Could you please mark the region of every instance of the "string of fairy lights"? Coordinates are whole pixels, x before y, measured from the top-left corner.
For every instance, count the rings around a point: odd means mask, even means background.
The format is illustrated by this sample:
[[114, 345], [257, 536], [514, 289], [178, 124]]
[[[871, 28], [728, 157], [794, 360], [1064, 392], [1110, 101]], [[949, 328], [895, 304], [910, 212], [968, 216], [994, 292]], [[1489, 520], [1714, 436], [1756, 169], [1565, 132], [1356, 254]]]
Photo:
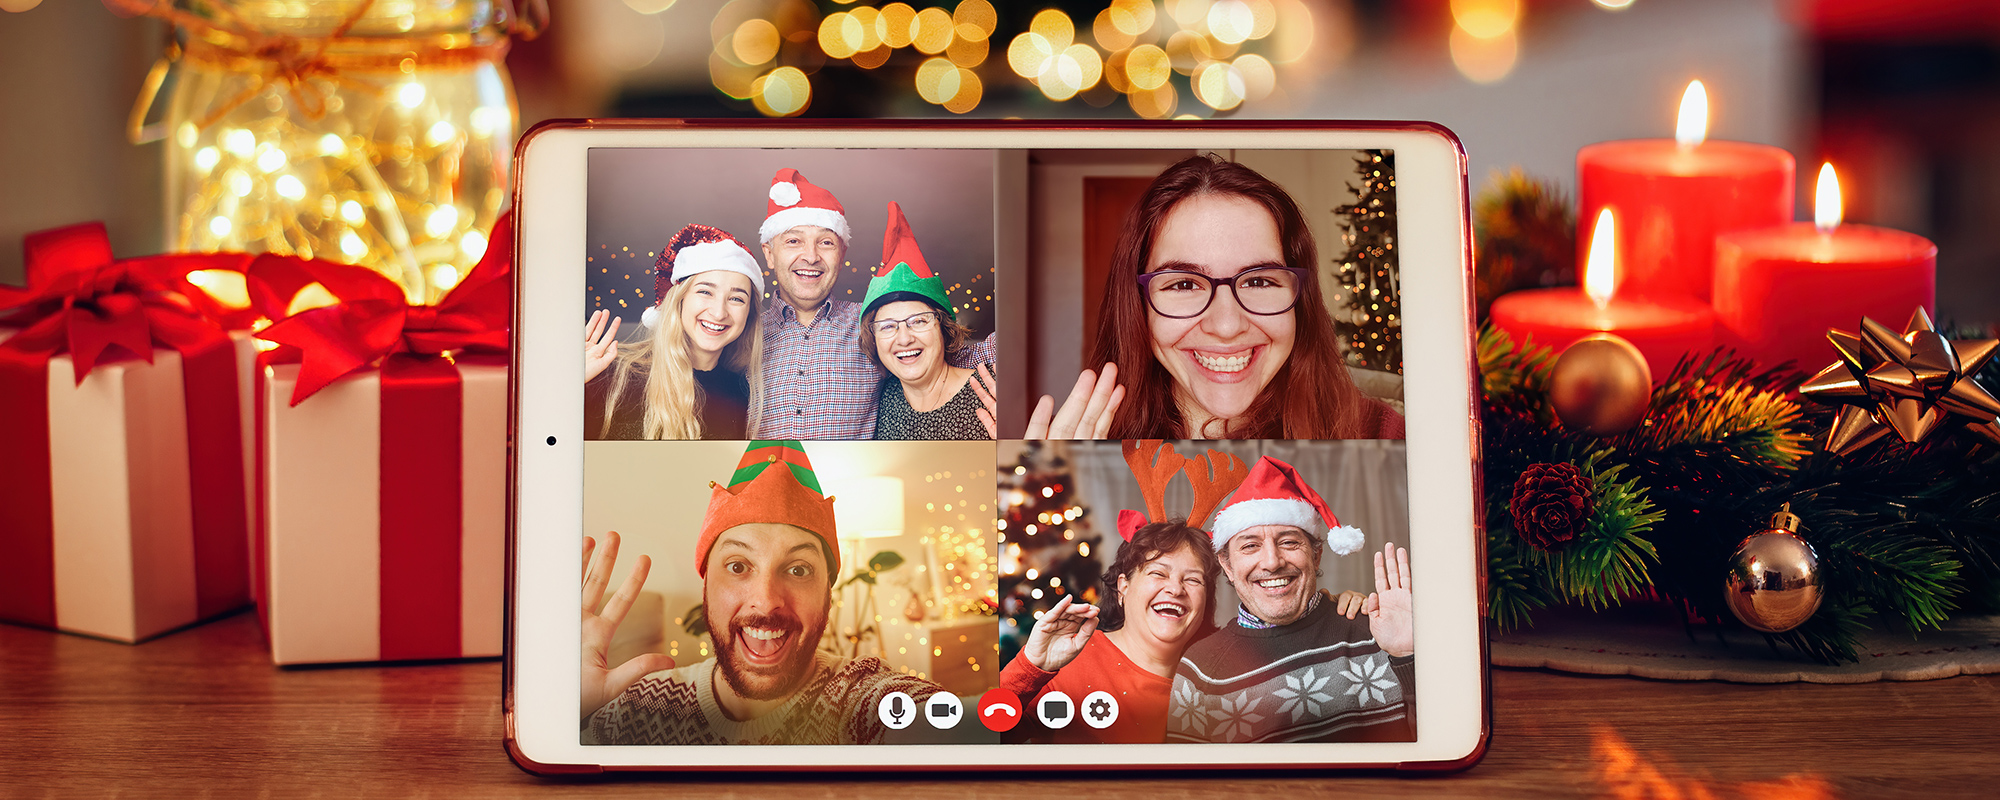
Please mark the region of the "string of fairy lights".
[[1080, 98], [1101, 108], [1122, 99], [1133, 113], [1151, 119], [1169, 118], [1193, 100], [1212, 112], [1228, 111], [1270, 96], [1278, 88], [1279, 66], [1303, 59], [1313, 43], [1313, 11], [1301, 0], [1114, 0], [1090, 19], [1077, 20], [1056, 7], [1035, 12], [1026, 30], [1000, 41], [1001, 14], [989, 0], [971, 0], [921, 8], [899, 1], [875, 7], [852, 0], [833, 0], [846, 8], [823, 15], [807, 0], [732, 0], [711, 22], [710, 76], [716, 89], [734, 99], [751, 101], [760, 113], [781, 118], [805, 113], [813, 101], [815, 75], [830, 63], [843, 62], [864, 70], [884, 69], [899, 51], [916, 55], [899, 60], [919, 98], [957, 115], [977, 110], [997, 81], [1024, 80], [1048, 100], [1060, 103]]

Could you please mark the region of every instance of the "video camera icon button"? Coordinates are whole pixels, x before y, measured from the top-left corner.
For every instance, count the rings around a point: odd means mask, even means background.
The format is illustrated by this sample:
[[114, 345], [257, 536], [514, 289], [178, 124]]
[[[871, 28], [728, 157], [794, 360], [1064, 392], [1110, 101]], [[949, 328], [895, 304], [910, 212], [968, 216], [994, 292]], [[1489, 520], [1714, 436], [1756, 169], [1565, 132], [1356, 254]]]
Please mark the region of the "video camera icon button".
[[1018, 725], [1022, 711], [1019, 699], [1013, 692], [996, 688], [985, 693], [979, 700], [978, 712], [981, 723], [990, 730], [1001, 732], [1009, 731]]
[[941, 730], [948, 730], [953, 728], [961, 721], [963, 708], [960, 699], [948, 691], [942, 691], [932, 694], [924, 703], [924, 714], [926, 721], [934, 728]]
[[1104, 729], [1116, 722], [1119, 712], [1118, 704], [1115, 697], [1102, 690], [1093, 692], [1085, 697], [1079, 710], [1083, 721], [1092, 728]]
[[911, 695], [900, 691], [889, 692], [882, 699], [878, 707], [878, 716], [883, 725], [891, 729], [899, 730], [907, 728], [914, 723], [918, 714], [917, 703]]
[[1051, 691], [1042, 695], [1037, 703], [1036, 710], [1040, 722], [1049, 729], [1062, 729], [1073, 721], [1076, 715], [1074, 702], [1066, 693], [1059, 691]]

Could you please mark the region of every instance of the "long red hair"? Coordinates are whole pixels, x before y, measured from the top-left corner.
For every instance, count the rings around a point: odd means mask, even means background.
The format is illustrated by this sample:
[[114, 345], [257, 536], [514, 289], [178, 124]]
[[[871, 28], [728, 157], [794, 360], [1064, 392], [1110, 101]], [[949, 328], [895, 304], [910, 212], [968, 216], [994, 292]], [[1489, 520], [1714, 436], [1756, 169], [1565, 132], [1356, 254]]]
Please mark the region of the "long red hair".
[[[1164, 438], [1216, 438], [1319, 439], [1368, 438], [1376, 429], [1380, 406], [1360, 393], [1343, 365], [1335, 327], [1322, 299], [1316, 245], [1298, 206], [1282, 188], [1248, 167], [1206, 154], [1189, 157], [1167, 168], [1152, 182], [1131, 213], [1112, 254], [1097, 340], [1087, 368], [1114, 363], [1127, 393], [1108, 435], [1115, 439]], [[1175, 397], [1174, 379], [1152, 354], [1148, 309], [1135, 276], [1144, 273], [1162, 220], [1182, 201], [1207, 194], [1241, 197], [1265, 208], [1276, 221], [1286, 266], [1301, 270], [1305, 279], [1294, 309], [1296, 337], [1289, 357], [1236, 425], [1225, 431], [1188, 431]]]

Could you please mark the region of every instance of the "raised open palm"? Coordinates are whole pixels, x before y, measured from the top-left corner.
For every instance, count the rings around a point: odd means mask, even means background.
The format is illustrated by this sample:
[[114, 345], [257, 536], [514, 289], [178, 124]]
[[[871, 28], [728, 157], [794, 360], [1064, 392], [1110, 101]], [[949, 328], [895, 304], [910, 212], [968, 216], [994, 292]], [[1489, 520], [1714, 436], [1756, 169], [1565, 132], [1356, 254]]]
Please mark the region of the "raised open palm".
[[619, 318], [611, 316], [607, 310], [598, 310], [591, 315], [586, 327], [585, 364], [584, 380], [588, 383], [616, 361], [618, 353], [617, 333], [621, 322]]
[[1023, 647], [1022, 656], [1039, 669], [1048, 672], [1058, 671], [1075, 659], [1097, 627], [1098, 607], [1088, 604], [1076, 603], [1074, 595], [1068, 595], [1043, 614], [1033, 627], [1027, 641]]
[[1369, 616], [1370, 631], [1383, 651], [1393, 656], [1414, 655], [1414, 635], [1410, 569], [1408, 551], [1391, 543], [1374, 556], [1376, 592], [1369, 595], [1364, 603], [1363, 612]]
[[616, 667], [610, 664], [610, 646], [616, 630], [642, 589], [650, 568], [650, 558], [641, 554], [620, 588], [607, 600], [603, 598], [614, 568], [620, 541], [617, 532], [607, 532], [604, 544], [593, 563], [592, 555], [597, 543], [586, 535], [582, 546], [583, 562], [581, 648], [582, 652], [580, 709], [582, 718], [587, 718], [650, 672], [674, 668], [675, 662], [665, 654], [653, 653], [639, 655]]
[[1106, 363], [1099, 374], [1085, 369], [1059, 410], [1052, 396], [1043, 395], [1031, 413], [1024, 439], [1101, 439], [1107, 435], [1125, 396], [1125, 388], [1117, 382], [1118, 370], [1114, 363]]

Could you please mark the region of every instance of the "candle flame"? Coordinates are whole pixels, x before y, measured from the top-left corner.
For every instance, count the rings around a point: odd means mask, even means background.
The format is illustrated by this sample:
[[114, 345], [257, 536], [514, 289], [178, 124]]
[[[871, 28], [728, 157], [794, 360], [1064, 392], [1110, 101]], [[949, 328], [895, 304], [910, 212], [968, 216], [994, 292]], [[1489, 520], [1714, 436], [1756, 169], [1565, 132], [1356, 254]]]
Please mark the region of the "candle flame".
[[1583, 280], [1585, 293], [1601, 310], [1608, 304], [1614, 293], [1616, 277], [1615, 258], [1616, 226], [1611, 208], [1603, 208], [1599, 214], [1593, 229]]
[[1690, 147], [1701, 144], [1705, 139], [1708, 120], [1708, 100], [1704, 85], [1698, 80], [1693, 80], [1685, 91], [1680, 107], [1675, 139], [1683, 147]]
[[1817, 179], [1815, 210], [1815, 226], [1822, 233], [1830, 233], [1841, 224], [1843, 217], [1842, 201], [1840, 189], [1834, 169], [1830, 163], [1823, 163]]

